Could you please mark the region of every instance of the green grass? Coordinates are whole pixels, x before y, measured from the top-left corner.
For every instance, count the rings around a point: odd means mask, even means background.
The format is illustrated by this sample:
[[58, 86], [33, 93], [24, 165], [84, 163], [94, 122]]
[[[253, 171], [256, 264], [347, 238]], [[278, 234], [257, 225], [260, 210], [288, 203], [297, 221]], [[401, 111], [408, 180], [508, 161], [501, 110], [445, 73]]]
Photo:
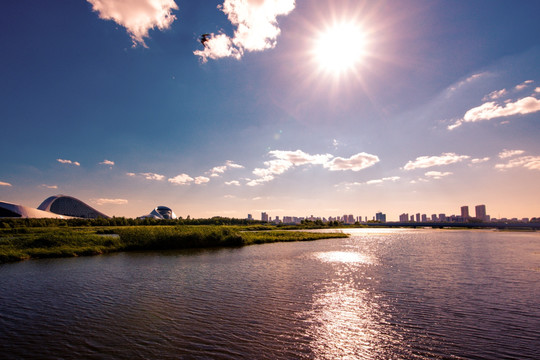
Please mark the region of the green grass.
[[278, 230], [264, 230], [259, 227], [237, 226], [199, 225], [186, 225], [182, 226], [133, 226], [90, 228], [85, 227], [73, 228], [56, 227], [0, 229], [0, 263], [36, 258], [66, 257], [95, 255], [113, 252], [139, 250], [159, 250], [193, 248], [228, 247], [274, 242], [293, 241], [303, 241], [343, 237], [348, 235], [341, 233], [320, 233]]

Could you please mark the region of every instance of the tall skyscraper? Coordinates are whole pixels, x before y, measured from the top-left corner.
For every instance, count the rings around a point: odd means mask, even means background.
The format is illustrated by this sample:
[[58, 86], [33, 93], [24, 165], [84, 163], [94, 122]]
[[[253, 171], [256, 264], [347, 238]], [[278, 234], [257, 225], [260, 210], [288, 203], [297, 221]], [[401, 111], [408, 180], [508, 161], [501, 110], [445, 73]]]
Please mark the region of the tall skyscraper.
[[381, 213], [383, 212], [379, 212], [377, 213], [376, 214], [376, 221], [378, 221], [384, 223], [386, 222], [386, 214]]
[[477, 205], [476, 207], [475, 205], [476, 218], [480, 220], [485, 221], [487, 220], [486, 207], [485, 205]]
[[461, 209], [461, 217], [464, 219], [466, 219], [470, 217], [469, 214], [469, 210], [468, 206], [462, 206]]
[[266, 212], [262, 212], [261, 215], [261, 219], [262, 221], [266, 221], [266, 223], [269, 219], [268, 214]]

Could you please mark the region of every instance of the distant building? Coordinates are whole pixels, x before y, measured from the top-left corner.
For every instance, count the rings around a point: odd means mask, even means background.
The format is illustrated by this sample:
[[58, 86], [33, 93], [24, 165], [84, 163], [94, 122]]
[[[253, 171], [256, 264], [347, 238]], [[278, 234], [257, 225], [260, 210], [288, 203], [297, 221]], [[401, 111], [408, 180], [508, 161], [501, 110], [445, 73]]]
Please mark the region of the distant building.
[[462, 206], [461, 209], [461, 217], [465, 220], [469, 218], [470, 217], [469, 214], [469, 207], [467, 206]]
[[486, 206], [484, 205], [476, 205], [475, 208], [476, 218], [483, 221], [488, 221], [486, 213]]
[[432, 214], [431, 216], [431, 220], [435, 222], [439, 219], [438, 218], [436, 214]]
[[39, 210], [51, 212], [56, 214], [80, 218], [94, 219], [97, 218], [108, 218], [110, 217], [94, 209], [80, 200], [70, 196], [60, 195], [52, 196], [43, 201], [38, 207]]
[[58, 214], [33, 208], [21, 205], [4, 202], [0, 202], [0, 218], [53, 218], [62, 219], [71, 218], [68, 216], [60, 215]]
[[261, 215], [261, 221], [266, 222], [270, 221], [269, 220], [268, 214], [266, 212], [262, 212]]
[[409, 219], [409, 215], [406, 213], [404, 213], [399, 216], [399, 221], [402, 222], [408, 222]]
[[248, 214], [247, 217], [248, 220], [253, 220], [253, 218], [252, 214]]
[[422, 214], [421, 219], [422, 222], [427, 222], [428, 220], [427, 221], [427, 216], [426, 214]]
[[150, 218], [162, 220], [165, 219], [177, 219], [177, 217], [175, 213], [169, 208], [165, 206], [158, 206], [152, 210], [149, 214], [141, 216], [140, 218], [144, 219], [145, 218]]
[[416, 222], [420, 222], [420, 213], [417, 213], [416, 216]]
[[446, 215], [444, 213], [440, 213], [439, 215], [439, 219], [437, 219], [441, 222], [445, 222], [446, 220]]
[[384, 223], [386, 222], [386, 214], [381, 213], [383, 212], [380, 212], [376, 213], [375, 217], [376, 221], [378, 221]]

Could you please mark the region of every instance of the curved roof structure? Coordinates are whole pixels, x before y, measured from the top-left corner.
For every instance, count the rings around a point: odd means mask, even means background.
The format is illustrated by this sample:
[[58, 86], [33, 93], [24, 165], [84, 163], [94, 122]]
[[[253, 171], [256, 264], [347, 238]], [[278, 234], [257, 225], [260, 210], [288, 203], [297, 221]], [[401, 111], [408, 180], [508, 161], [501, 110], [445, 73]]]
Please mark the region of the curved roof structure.
[[0, 217], [21, 218], [52, 218], [63, 219], [70, 218], [70, 216], [66, 216], [25, 206], [0, 201]]
[[175, 213], [169, 208], [165, 206], [158, 206], [150, 212], [150, 214], [139, 217], [141, 218], [145, 218], [164, 219], [176, 219], [177, 217]]
[[108, 218], [110, 217], [98, 211], [81, 201], [71, 196], [57, 195], [48, 198], [41, 203], [38, 208], [40, 210], [51, 212], [56, 214], [74, 217], [91, 219], [100, 218]]

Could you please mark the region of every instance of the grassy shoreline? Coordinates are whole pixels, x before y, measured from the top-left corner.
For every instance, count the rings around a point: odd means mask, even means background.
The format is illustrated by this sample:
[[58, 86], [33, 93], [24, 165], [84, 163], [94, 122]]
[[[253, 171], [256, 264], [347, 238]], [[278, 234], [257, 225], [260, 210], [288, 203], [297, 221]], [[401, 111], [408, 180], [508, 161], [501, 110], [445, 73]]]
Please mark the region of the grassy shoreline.
[[343, 233], [321, 233], [281, 230], [267, 230], [261, 231], [259, 227], [215, 225], [197, 225], [163, 226], [149, 226], [96, 227], [92, 228], [84, 227], [44, 227], [5, 229], [0, 230], [0, 264], [30, 259], [86, 256], [125, 251], [158, 250], [197, 248], [234, 247], [274, 242], [307, 241], [323, 239], [349, 237]]

